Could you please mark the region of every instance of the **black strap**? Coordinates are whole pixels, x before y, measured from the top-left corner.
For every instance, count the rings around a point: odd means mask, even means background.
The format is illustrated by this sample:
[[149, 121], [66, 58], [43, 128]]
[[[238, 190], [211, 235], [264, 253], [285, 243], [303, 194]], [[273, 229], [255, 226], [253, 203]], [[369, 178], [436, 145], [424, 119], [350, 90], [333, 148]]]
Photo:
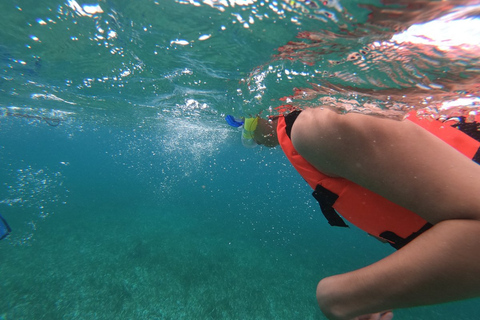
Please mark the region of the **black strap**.
[[318, 185], [312, 194], [317, 201], [319, 202], [320, 208], [323, 214], [331, 226], [348, 227], [348, 226], [336, 211], [333, 207], [333, 205], [338, 198], [338, 195], [334, 193], [320, 185]]
[[413, 240], [421, 234], [431, 228], [433, 225], [427, 222], [424, 226], [417, 231], [413, 233], [409, 236], [405, 238], [403, 238], [391, 231], [386, 231], [380, 234], [380, 238], [381, 237], [389, 241], [390, 241], [391, 246], [398, 250]]
[[295, 110], [297, 111], [293, 111], [286, 115], [284, 117], [286, 125], [286, 128], [285, 128], [287, 136], [291, 139], [291, 131], [294, 123], [298, 116], [301, 112], [300, 110]]
[[[477, 121], [473, 122], [467, 123], [465, 117], [460, 117], [458, 122], [451, 126], [458, 129], [469, 136], [478, 141], [480, 141], [480, 123], [476, 122]], [[473, 157], [472, 160], [478, 164], [480, 164], [480, 148], [479, 148], [476, 153]]]
[[473, 157], [472, 160], [478, 164], [480, 164], [480, 146], [479, 148]]
[[469, 136], [478, 141], [480, 141], [480, 123], [476, 122], [477, 121], [467, 123], [465, 117], [459, 117], [459, 121], [451, 126], [456, 128], [458, 129]]

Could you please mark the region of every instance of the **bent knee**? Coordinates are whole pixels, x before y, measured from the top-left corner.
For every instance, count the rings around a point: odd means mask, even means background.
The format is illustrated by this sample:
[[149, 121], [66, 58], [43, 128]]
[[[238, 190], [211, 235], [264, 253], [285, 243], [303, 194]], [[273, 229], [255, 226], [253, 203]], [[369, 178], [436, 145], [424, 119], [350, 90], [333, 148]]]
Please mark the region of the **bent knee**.
[[332, 176], [338, 175], [332, 166], [337, 160], [345, 157], [341, 143], [343, 131], [342, 118], [343, 116], [328, 109], [316, 108], [311, 108], [303, 111], [297, 118], [292, 128], [291, 136], [292, 144], [299, 154], [319, 170]]
[[325, 142], [331, 140], [333, 132], [332, 131], [333, 128], [339, 128], [335, 120], [338, 118], [332, 115], [333, 111], [326, 109], [314, 108], [310, 108], [303, 111], [297, 118], [292, 128], [292, 142], [297, 151], [301, 152], [304, 151], [309, 151], [314, 147], [317, 149], [321, 149], [322, 147], [326, 147]]

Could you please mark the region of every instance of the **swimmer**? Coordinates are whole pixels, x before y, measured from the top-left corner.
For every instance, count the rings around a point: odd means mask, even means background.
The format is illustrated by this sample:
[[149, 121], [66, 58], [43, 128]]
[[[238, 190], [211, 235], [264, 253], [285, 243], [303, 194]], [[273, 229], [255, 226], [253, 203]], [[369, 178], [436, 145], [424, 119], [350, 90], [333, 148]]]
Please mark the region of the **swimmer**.
[[[460, 132], [471, 145], [470, 151], [457, 150], [418, 124], [415, 119], [400, 121], [353, 113], [341, 115], [327, 108], [309, 108], [295, 114], [293, 118], [288, 115], [269, 120], [259, 118], [252, 138], [256, 143], [272, 147], [280, 143], [283, 149], [290, 143], [292, 154], [296, 154], [304, 160], [296, 167], [311, 167], [330, 183], [340, 180], [372, 193], [382, 198], [412, 215], [403, 227], [420, 228], [409, 237], [391, 237], [407, 230], [400, 229], [382, 233], [379, 226], [369, 228], [372, 220], [365, 222], [364, 229], [395, 246], [397, 240], [399, 250], [374, 264], [358, 270], [325, 278], [318, 283], [316, 295], [319, 306], [329, 320], [387, 320], [393, 318], [393, 309], [435, 304], [471, 298], [480, 296], [480, 257], [477, 252], [480, 244], [480, 166], [471, 159], [479, 156], [477, 142]], [[337, 194], [324, 192], [334, 208]], [[346, 219], [358, 219], [342, 212], [340, 207], [335, 209]], [[300, 173], [313, 172], [308, 169], [299, 168]], [[439, 130], [445, 127], [458, 131], [448, 126], [440, 125]]]

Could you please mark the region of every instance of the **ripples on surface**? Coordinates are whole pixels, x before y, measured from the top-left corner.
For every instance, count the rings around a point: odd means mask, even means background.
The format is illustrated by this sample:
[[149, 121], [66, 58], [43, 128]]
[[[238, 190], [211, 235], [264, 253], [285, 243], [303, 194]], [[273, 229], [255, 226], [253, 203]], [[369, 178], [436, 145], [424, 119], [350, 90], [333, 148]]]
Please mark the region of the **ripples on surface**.
[[[135, 125], [135, 121], [158, 118], [162, 114], [175, 115], [191, 100], [208, 107], [197, 110], [218, 118], [224, 113], [251, 114], [277, 107], [286, 102], [302, 106], [324, 104], [348, 111], [383, 113], [392, 116], [400, 116], [411, 108], [428, 107], [428, 112], [438, 113], [443, 106], [450, 106], [460, 98], [467, 98], [468, 110], [477, 108], [478, 81], [479, 8], [468, 1], [441, 3], [408, 2], [375, 6], [367, 1], [359, 4], [339, 1], [225, 1], [203, 0], [102, 2], [90, 4], [69, 0], [60, 4], [53, 1], [32, 7], [5, 3], [0, 5], [6, 17], [2, 21], [1, 35], [4, 42], [0, 48], [2, 107], [33, 108], [41, 113], [64, 112], [81, 118]], [[449, 39], [446, 32], [431, 32], [443, 28], [454, 32]]]
[[[371, 15], [368, 23], [353, 32], [345, 30], [333, 33], [327, 30], [299, 32], [298, 39], [280, 47], [273, 61], [255, 70], [247, 81], [247, 90], [251, 96], [246, 100], [250, 103], [257, 103], [262, 106], [266, 101], [281, 100], [299, 107], [323, 105], [327, 105], [345, 112], [353, 111], [378, 114], [401, 118], [409, 110], [422, 108], [428, 114], [436, 116], [440, 114], [453, 115], [468, 114], [478, 108], [478, 79], [479, 73], [478, 47], [480, 43], [480, 22], [477, 6], [453, 9], [451, 13], [429, 22], [400, 28], [398, 24], [394, 25], [398, 33], [386, 29], [378, 33], [377, 25], [388, 25], [386, 20], [375, 21], [375, 14]], [[290, 87], [295, 87], [290, 96], [282, 98]], [[426, 17], [431, 16], [441, 8], [434, 7], [435, 11]], [[372, 26], [371, 31], [365, 26]]]

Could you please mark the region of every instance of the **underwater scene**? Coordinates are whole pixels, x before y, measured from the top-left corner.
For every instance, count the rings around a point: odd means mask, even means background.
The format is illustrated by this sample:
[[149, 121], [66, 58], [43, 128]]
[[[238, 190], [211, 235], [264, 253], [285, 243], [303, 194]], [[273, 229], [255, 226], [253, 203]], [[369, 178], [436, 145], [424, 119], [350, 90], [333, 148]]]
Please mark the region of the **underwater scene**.
[[[0, 199], [0, 266], [0, 320], [131, 319], [325, 319], [316, 302], [315, 289], [320, 278], [365, 267], [395, 251], [357, 228], [331, 228], [307, 184], [292, 167], [280, 148], [246, 147], [241, 142], [242, 131], [227, 124], [225, 117], [276, 116], [292, 108], [328, 106], [341, 113], [356, 112], [401, 120], [413, 109], [429, 118], [476, 117], [480, 104], [480, 10], [478, 1], [300, 0], [104, 0], [87, 2], [71, 0], [1, 0], [0, 5]], [[479, 299], [395, 311], [395, 320], [478, 319]]]

